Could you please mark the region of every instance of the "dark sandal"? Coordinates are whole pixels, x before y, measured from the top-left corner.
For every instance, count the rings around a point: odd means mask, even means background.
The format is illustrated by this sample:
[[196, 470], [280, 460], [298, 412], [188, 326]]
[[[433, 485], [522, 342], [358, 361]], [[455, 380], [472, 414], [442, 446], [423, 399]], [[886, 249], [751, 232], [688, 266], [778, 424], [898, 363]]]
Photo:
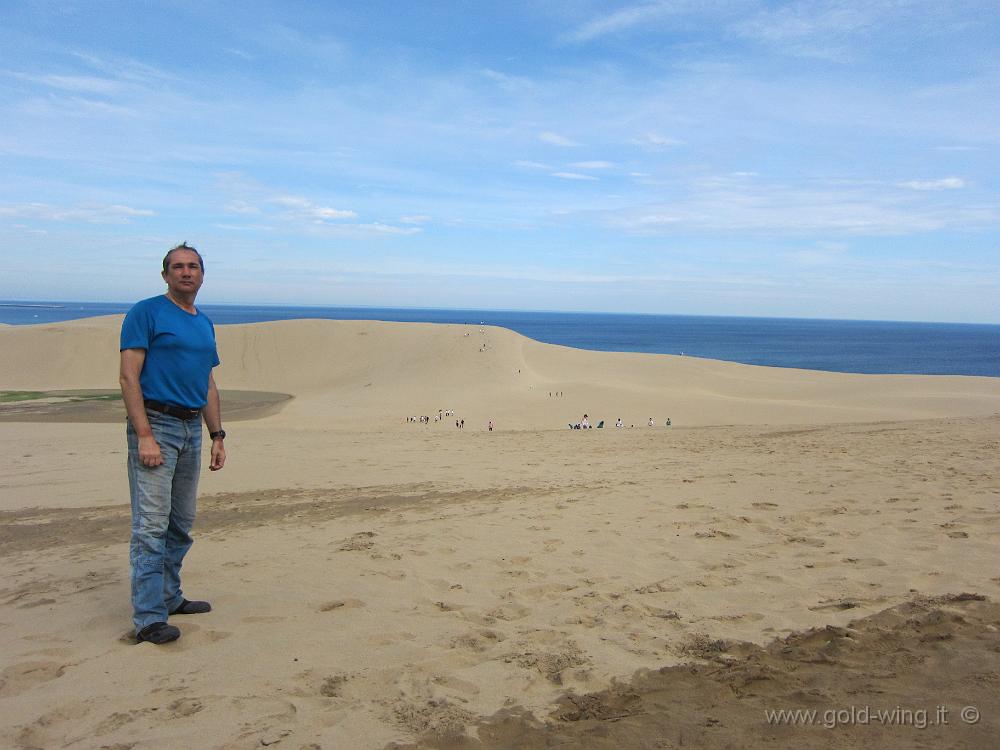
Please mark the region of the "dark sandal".
[[210, 612], [212, 608], [210, 603], [206, 601], [190, 601], [183, 598], [181, 604], [169, 614], [174, 615], [179, 614], [183, 615], [198, 614]]
[[164, 622], [156, 622], [144, 627], [136, 633], [136, 643], [149, 642], [158, 645], [164, 644], [178, 639], [181, 635], [179, 628], [170, 625]]

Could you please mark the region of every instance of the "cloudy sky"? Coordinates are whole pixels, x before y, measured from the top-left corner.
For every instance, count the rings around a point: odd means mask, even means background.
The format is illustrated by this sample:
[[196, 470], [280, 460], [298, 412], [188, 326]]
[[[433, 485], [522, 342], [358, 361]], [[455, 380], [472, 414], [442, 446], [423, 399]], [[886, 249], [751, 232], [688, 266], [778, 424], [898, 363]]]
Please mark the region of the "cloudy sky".
[[637, 3], [579, 0], [448, 2], [88, 2], [25, 0], [0, 5], [0, 299], [128, 301], [160, 292], [158, 265], [165, 250], [183, 239], [203, 250], [208, 268], [200, 302], [497, 308], [984, 322], [1000, 322], [1000, 6], [993, 0], [668, 0]]

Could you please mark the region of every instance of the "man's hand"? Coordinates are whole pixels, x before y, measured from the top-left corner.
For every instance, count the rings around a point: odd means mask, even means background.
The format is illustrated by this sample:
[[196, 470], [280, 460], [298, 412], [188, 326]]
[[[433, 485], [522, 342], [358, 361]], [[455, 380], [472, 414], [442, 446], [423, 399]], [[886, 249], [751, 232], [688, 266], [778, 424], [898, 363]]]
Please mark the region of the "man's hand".
[[220, 470], [224, 467], [226, 456], [223, 439], [219, 438], [212, 441], [210, 471], [215, 471]]
[[163, 460], [159, 446], [154, 437], [150, 435], [138, 439], [139, 458], [142, 464], [147, 467], [152, 468], [163, 464]]

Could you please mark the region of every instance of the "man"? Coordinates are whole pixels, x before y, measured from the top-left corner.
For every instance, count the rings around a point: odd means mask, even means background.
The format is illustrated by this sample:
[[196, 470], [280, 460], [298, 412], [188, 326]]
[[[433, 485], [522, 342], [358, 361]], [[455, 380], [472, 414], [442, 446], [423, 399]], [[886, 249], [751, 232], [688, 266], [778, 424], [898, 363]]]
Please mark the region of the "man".
[[162, 276], [168, 287], [165, 294], [138, 302], [124, 318], [120, 342], [120, 383], [127, 414], [128, 469], [132, 517], [130, 552], [132, 605], [137, 642], [165, 643], [178, 639], [181, 630], [167, 623], [168, 615], [205, 613], [211, 610], [209, 602], [185, 600], [180, 588], [180, 570], [184, 556], [193, 542], [190, 535], [195, 516], [202, 438], [200, 418], [204, 419], [211, 436], [211, 471], [222, 469], [226, 461], [219, 394], [211, 370], [219, 364], [213, 323], [193, 304], [203, 282], [204, 262], [196, 249], [184, 243], [171, 249], [164, 258]]

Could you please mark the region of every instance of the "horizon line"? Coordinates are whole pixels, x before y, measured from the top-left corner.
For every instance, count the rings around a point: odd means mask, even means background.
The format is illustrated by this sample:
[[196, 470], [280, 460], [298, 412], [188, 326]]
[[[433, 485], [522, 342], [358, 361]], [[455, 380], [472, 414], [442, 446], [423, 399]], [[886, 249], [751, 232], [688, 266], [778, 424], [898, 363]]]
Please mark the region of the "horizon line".
[[[995, 322], [939, 320], [919, 320], [897, 319], [813, 317], [786, 315], [744, 315], [697, 313], [665, 313], [594, 310], [568, 310], [525, 308], [460, 308], [399, 305], [395, 306], [379, 305], [359, 305], [311, 304], [276, 302], [261, 302], [249, 304], [242, 302], [204, 302], [199, 307], [223, 307], [323, 309], [426, 311], [453, 312], [532, 313], [570, 315], [597, 315], [692, 318], [715, 318], [875, 323], [897, 323], [941, 325], [1000, 326], [1000, 321]], [[139, 300], [128, 302], [122, 301], [66, 300], [47, 299], [43, 300], [23, 300], [7, 298], [0, 300], [0, 307], [61, 305], [86, 304], [130, 306]]]

